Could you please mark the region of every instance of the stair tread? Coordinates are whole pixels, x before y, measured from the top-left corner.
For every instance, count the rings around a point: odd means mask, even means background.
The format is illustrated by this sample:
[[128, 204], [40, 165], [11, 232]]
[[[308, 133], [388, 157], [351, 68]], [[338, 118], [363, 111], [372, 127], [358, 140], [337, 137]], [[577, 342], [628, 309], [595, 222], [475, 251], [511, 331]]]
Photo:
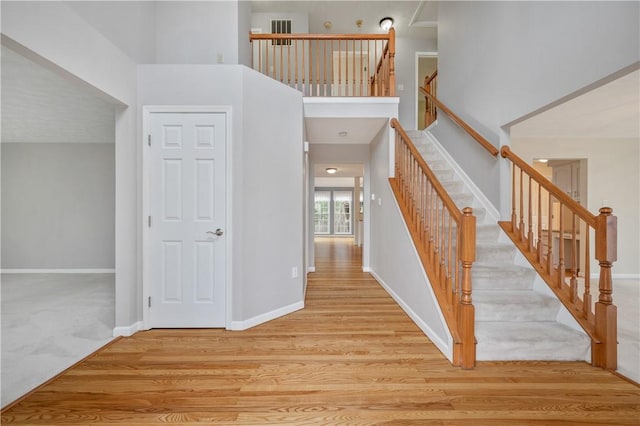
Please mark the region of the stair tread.
[[537, 321], [524, 322], [486, 321], [476, 323], [476, 332], [478, 355], [478, 360], [583, 360], [587, 358], [589, 352], [590, 340], [586, 334], [581, 333], [562, 324], [550, 321], [544, 322]]
[[[478, 360], [588, 360], [590, 348], [590, 340], [585, 334], [555, 321], [560, 304], [556, 298], [532, 290], [536, 273], [532, 268], [516, 265], [514, 261], [517, 250], [513, 244], [499, 241], [500, 229], [496, 223], [480, 224], [486, 213], [485, 208], [473, 208], [478, 220], [476, 235], [477, 259], [472, 268], [474, 292], [473, 297], [477, 317], [476, 330]], [[475, 197], [471, 192], [465, 190], [464, 185], [448, 162], [428, 137], [428, 132], [412, 131], [410, 135], [430, 168], [436, 175], [459, 208], [474, 205]]]

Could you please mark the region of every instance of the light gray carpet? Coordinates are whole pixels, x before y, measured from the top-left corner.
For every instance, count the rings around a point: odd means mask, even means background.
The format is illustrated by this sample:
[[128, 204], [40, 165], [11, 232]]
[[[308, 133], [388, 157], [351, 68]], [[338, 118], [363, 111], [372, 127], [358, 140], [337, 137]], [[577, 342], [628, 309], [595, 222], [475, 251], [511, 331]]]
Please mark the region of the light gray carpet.
[[93, 352], [113, 339], [112, 335], [115, 322], [114, 274], [1, 274], [1, 361], [1, 403], [3, 407]]

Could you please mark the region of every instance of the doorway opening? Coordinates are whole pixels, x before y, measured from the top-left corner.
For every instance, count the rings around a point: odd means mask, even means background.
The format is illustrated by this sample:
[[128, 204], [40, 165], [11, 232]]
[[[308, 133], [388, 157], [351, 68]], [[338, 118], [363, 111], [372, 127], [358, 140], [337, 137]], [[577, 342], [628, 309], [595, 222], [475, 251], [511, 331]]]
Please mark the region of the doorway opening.
[[2, 132], [1, 157], [2, 275], [2, 401], [3, 407], [111, 341], [115, 324], [115, 121], [117, 105], [100, 97], [80, 83], [61, 76], [63, 70], [45, 61], [40, 61], [38, 55], [21, 46], [12, 43], [2, 46]]
[[[314, 183], [310, 200], [312, 214], [311, 231], [315, 247], [320, 243], [338, 239], [357, 250], [362, 250], [364, 242], [364, 217], [365, 213], [364, 200], [364, 163], [358, 163], [346, 164], [328, 163], [314, 165]], [[332, 169], [336, 169], [334, 173]]]
[[[423, 86], [425, 79], [432, 75], [434, 71], [437, 70], [438, 56], [437, 52], [416, 52], [415, 68], [416, 88]], [[417, 130], [424, 130], [426, 126], [425, 124], [426, 102], [425, 97], [416, 89], [416, 115]]]

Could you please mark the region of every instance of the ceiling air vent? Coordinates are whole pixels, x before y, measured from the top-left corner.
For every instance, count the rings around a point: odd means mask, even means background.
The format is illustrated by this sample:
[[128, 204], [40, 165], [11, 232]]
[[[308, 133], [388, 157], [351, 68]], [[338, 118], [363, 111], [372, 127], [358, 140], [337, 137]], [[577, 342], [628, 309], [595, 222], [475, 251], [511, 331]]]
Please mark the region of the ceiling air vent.
[[[277, 20], [271, 20], [271, 33], [278, 34], [291, 34], [292, 24], [292, 20], [288, 19], [281, 19]], [[272, 45], [291, 45], [291, 40], [272, 40]]]

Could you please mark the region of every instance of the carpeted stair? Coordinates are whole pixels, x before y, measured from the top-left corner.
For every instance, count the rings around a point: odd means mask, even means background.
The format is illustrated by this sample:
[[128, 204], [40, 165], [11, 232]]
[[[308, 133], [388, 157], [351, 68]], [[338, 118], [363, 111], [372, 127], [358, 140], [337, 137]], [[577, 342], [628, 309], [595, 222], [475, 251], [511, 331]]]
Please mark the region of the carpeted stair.
[[586, 334], [556, 321], [561, 305], [556, 298], [534, 290], [535, 269], [516, 265], [516, 247], [509, 242], [502, 242], [498, 225], [486, 216], [486, 211], [475, 198], [436, 147], [430, 138], [420, 131], [407, 132], [429, 166], [449, 193], [459, 208], [472, 206], [477, 219], [477, 233], [476, 256], [472, 271], [473, 292], [472, 296], [476, 314], [477, 360], [589, 360], [590, 340]]

